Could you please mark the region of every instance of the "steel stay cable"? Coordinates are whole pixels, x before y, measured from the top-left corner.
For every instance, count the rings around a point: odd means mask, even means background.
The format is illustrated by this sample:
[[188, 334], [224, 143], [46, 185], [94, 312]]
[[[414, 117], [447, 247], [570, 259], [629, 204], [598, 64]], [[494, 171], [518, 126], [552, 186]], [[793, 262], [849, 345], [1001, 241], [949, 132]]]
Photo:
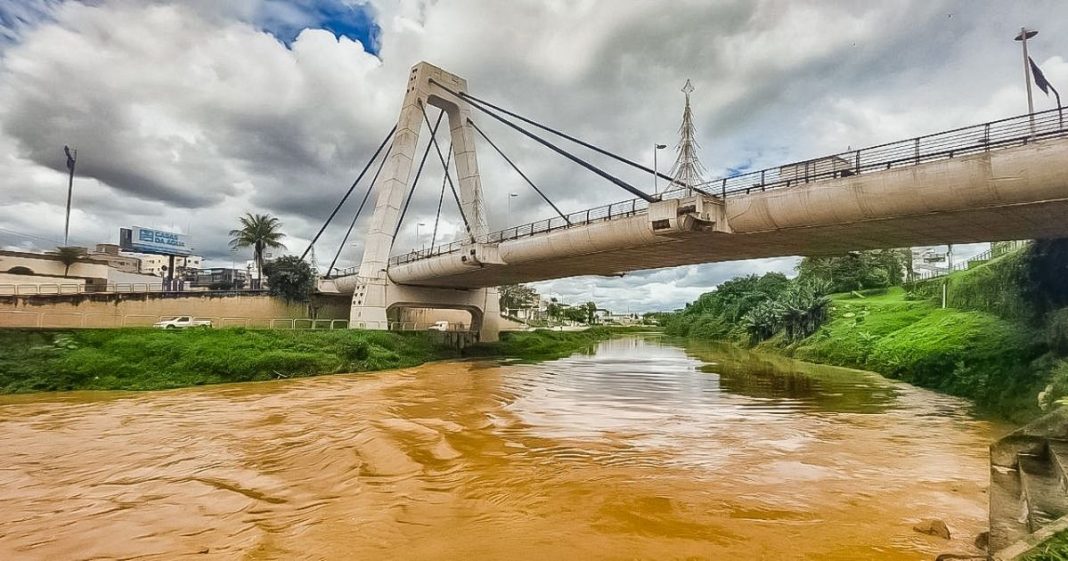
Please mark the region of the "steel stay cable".
[[496, 151], [528, 184], [532, 188], [562, 217], [570, 226], [570, 220], [560, 210], [529, 178], [493, 141], [489, 139], [487, 135], [472, 120], [468, 119], [468, 122]]
[[[652, 173], [663, 179], [676, 183], [675, 178], [669, 176], [626, 158], [591, 144], [575, 137], [532, 120], [465, 92], [449, 92], [455, 95], [481, 103], [496, 110], [515, 118], [578, 144], [582, 146], [648, 173]], [[441, 84], [431, 79], [431, 81], [444, 88]]]
[[435, 81], [430, 80], [435, 84], [450, 93], [458, 97], [464, 97], [468, 102], [472, 106], [537, 142], [601, 177], [624, 189], [632, 194], [649, 202], [656, 202], [656, 198], [584, 160], [506, 119], [497, 114], [484, 106], [480, 102], [469, 96], [464, 96]]
[[[477, 242], [473, 234], [467, 217], [464, 212], [461, 200], [452, 181], [451, 177], [447, 172], [446, 161], [435, 138], [433, 136], [431, 140], [439, 157], [440, 162], [446, 167], [446, 171], [445, 176], [448, 182], [461, 216], [464, 222], [465, 228], [472, 243]], [[421, 106], [425, 122], [429, 127], [429, 119], [424, 108]]]
[[[445, 188], [449, 179], [443, 176], [443, 180], [440, 192], [439, 199], [430, 247], [432, 251], [436, 240], [436, 232], [438, 231], [440, 215], [442, 208], [443, 200], [445, 192]], [[448, 166], [451, 161], [452, 153], [452, 143], [451, 140], [448, 149], [448, 155], [445, 163], [444, 174], [447, 176], [449, 172]]]
[[331, 276], [337, 261], [361, 213], [365, 206], [383, 168], [388, 159], [393, 147], [392, 142], [380, 162], [375, 174], [371, 180], [356, 212], [345, 235], [342, 240], [327, 272], [327, 278]]
[[[430, 129], [431, 138], [428, 142], [410, 189], [399, 217], [391, 240], [391, 250], [395, 241], [415, 191], [431, 147], [434, 143], [435, 136], [445, 111], [441, 111], [434, 125]], [[426, 116], [425, 109], [420, 106], [423, 112], [424, 117]], [[429, 120], [427, 118], [427, 123], [429, 127]]]
[[301, 261], [305, 258], [335, 216], [351, 194], [360, 180], [361, 180], [375, 159], [397, 131], [397, 126], [395, 125], [383, 140], [356, 179], [331, 213], [318, 232], [311, 241], [301, 256]]

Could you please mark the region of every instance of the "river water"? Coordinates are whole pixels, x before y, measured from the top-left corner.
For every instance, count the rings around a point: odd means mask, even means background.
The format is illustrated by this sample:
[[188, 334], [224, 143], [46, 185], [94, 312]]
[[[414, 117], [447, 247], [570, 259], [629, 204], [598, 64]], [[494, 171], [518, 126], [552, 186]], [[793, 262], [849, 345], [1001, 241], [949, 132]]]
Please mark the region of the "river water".
[[[443, 362], [399, 371], [141, 393], [78, 393], [0, 397], [0, 560], [139, 559], [255, 560], [278, 559], [541, 559], [920, 560], [942, 552], [972, 552], [971, 540], [986, 526], [987, 445], [1006, 429], [971, 417], [964, 402], [860, 372], [817, 366], [716, 347], [683, 347], [660, 338], [635, 336], [603, 342], [591, 353], [536, 365], [481, 362]], [[916, 533], [911, 526], [926, 516], [943, 519], [954, 533], [951, 541]]]

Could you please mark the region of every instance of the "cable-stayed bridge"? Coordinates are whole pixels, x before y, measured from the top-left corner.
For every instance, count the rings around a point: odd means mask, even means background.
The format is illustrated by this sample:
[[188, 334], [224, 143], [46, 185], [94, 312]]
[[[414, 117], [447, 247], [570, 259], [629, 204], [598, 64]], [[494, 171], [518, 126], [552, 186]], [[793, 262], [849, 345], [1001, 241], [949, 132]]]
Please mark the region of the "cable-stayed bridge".
[[[582, 275], [620, 275], [630, 271], [680, 265], [767, 257], [840, 253], [853, 250], [1068, 236], [1068, 133], [1060, 109], [1025, 115], [790, 164], [695, 185], [671, 184], [666, 194], [648, 194], [560, 146], [558, 138], [653, 174], [649, 168], [468, 94], [465, 81], [424, 62], [412, 68], [399, 120], [320, 231], [320, 235], [385, 148], [356, 216], [367, 204], [372, 188], [378, 191], [360, 267], [330, 273], [320, 288], [353, 295], [351, 326], [387, 329], [390, 314], [402, 308], [453, 308], [471, 311], [473, 327], [484, 340], [496, 338], [497, 298], [494, 286]], [[562, 213], [472, 119], [472, 110], [501, 123], [629, 193], [632, 199], [571, 214]], [[446, 170], [438, 210], [450, 198], [459, 209], [465, 225], [464, 239], [405, 254], [391, 255], [393, 243], [427, 160], [433, 159]], [[489, 233], [475, 148], [479, 137], [511, 166], [558, 214], [553, 218]], [[443, 151], [435, 136], [446, 115], [451, 146]], [[432, 132], [421, 156], [416, 150], [423, 126]], [[442, 109], [433, 123], [426, 113], [428, 105]]]

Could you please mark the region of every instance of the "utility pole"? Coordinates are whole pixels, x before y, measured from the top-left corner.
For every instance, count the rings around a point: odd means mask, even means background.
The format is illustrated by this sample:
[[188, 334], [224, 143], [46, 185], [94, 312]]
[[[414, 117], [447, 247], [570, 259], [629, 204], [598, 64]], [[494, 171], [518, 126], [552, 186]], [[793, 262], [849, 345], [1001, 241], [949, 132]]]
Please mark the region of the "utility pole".
[[1033, 139], [1035, 135], [1034, 112], [1032, 86], [1032, 80], [1027, 43], [1028, 39], [1032, 38], [1039, 33], [1035, 30], [1029, 30], [1022, 26], [1020, 32], [1014, 39], [1022, 43], [1023, 60], [1028, 106], [1028, 112], [1030, 116], [1030, 126], [1031, 136]]
[[69, 171], [68, 190], [68, 194], [66, 206], [66, 213], [64, 237], [64, 247], [69, 247], [69, 227], [71, 207], [73, 183], [77, 154], [77, 149], [72, 150], [65, 144], [64, 149], [67, 159], [66, 164]]

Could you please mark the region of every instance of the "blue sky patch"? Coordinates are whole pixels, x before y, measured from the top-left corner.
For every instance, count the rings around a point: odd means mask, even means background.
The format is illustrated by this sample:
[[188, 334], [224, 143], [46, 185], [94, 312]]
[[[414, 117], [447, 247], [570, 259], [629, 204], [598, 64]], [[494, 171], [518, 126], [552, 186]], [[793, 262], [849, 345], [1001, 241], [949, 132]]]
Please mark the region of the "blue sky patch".
[[375, 20], [373, 8], [367, 4], [358, 4], [337, 0], [265, 0], [261, 6], [256, 24], [279, 39], [288, 47], [305, 28], [324, 29], [331, 32], [337, 37], [345, 37], [361, 42], [366, 52], [376, 55], [380, 52], [380, 41], [381, 29]]

